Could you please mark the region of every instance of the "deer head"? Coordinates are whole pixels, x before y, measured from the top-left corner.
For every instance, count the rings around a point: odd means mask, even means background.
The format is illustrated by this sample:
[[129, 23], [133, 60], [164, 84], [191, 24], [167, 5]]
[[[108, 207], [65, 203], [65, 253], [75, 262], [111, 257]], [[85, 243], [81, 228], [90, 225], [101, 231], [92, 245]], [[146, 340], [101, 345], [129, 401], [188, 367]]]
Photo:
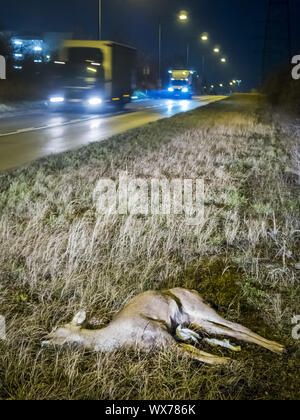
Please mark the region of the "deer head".
[[54, 330], [47, 336], [47, 340], [42, 342], [42, 345], [45, 346], [55, 345], [61, 346], [65, 344], [84, 344], [84, 339], [80, 333], [86, 320], [86, 311], [81, 311], [76, 314], [71, 323], [65, 325]]

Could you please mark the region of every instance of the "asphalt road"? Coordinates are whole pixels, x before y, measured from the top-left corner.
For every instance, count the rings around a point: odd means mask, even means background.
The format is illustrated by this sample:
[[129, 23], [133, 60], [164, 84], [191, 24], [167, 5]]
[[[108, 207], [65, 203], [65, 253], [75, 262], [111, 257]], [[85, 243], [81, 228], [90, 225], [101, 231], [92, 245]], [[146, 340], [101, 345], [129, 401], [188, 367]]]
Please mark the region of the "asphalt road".
[[186, 112], [193, 109], [225, 98], [218, 96], [210, 96], [208, 97], [197, 97], [192, 100], [174, 100], [162, 99], [138, 101], [131, 104], [122, 112], [115, 112], [111, 110], [103, 114], [59, 113], [51, 113], [47, 111], [36, 111], [19, 113], [14, 116], [0, 118], [0, 171], [11, 169], [45, 156], [51, 155], [78, 148], [93, 142], [102, 141], [109, 137], [163, 118], [170, 117], [178, 113]]

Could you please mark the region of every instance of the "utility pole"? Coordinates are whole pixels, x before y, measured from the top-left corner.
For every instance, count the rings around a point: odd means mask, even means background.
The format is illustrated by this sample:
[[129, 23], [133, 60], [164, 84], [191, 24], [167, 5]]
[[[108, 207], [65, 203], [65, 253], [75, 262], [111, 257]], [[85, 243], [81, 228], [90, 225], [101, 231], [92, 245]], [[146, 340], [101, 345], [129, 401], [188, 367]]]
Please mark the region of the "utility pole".
[[[158, 28], [158, 83], [160, 90], [162, 86], [162, 77], [161, 73], [162, 67], [162, 25], [160, 21]], [[178, 20], [181, 22], [187, 22], [189, 19], [188, 13], [185, 11], [181, 11], [178, 16]], [[187, 62], [189, 62], [189, 44], [187, 47]]]
[[159, 90], [162, 86], [161, 71], [161, 61], [162, 43], [162, 26], [160, 22], [158, 32], [158, 69], [158, 80]]
[[279, 67], [285, 63], [289, 63], [292, 55], [291, 34], [291, 0], [268, 0], [268, 5], [263, 52], [262, 76], [263, 80], [267, 74], [278, 67]]
[[187, 47], [187, 55], [186, 59], [187, 69], [189, 65], [189, 60], [190, 46], [188, 42]]
[[98, 13], [99, 11], [98, 16], [99, 19], [98, 24], [98, 32], [99, 30], [98, 34], [99, 40], [102, 40], [102, 0], [98, 0], [98, 6], [99, 8]]

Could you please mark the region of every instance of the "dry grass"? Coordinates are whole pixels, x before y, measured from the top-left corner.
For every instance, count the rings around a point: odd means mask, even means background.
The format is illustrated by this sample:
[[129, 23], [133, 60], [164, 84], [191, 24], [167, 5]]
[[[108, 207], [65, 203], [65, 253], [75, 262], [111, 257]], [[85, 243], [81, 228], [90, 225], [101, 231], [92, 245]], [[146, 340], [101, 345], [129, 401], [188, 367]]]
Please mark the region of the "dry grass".
[[[99, 144], [39, 161], [26, 167], [0, 175], [0, 314], [7, 318], [7, 341], [0, 343], [0, 398], [7, 399], [246, 399], [299, 399], [299, 345], [291, 337], [291, 317], [299, 313], [299, 208], [299, 187], [286, 168], [293, 166], [293, 153], [300, 136], [291, 135], [280, 120], [275, 120], [261, 96], [240, 96], [134, 130]], [[104, 326], [129, 298], [145, 290], [175, 286], [194, 287], [222, 314], [233, 320], [238, 320], [259, 333], [293, 347], [283, 359], [250, 345], [245, 345], [241, 354], [233, 356], [238, 360], [227, 368], [208, 368], [197, 362], [192, 362], [167, 351], [151, 355], [120, 352], [112, 356], [88, 354], [78, 350], [65, 349], [58, 351], [40, 348], [41, 340], [52, 328], [69, 320], [78, 309], [84, 308]], [[92, 199], [93, 189], [100, 177], [117, 178], [122, 169], [138, 177], [204, 178], [206, 185], [206, 213], [203, 225], [196, 227], [188, 226], [182, 217], [97, 216]]]

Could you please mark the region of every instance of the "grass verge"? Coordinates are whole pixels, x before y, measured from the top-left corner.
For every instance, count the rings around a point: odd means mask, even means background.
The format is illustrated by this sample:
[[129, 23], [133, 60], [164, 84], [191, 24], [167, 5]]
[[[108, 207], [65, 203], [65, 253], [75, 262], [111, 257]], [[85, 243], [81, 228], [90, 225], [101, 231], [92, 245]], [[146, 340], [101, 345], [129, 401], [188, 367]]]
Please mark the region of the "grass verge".
[[[0, 341], [0, 399], [291, 399], [299, 398], [300, 381], [299, 342], [293, 340], [291, 318], [299, 313], [299, 206], [299, 180], [297, 176], [299, 133], [278, 115], [274, 115], [260, 95], [238, 95], [225, 101], [148, 125], [115, 137], [108, 141], [45, 159], [16, 170], [0, 174], [0, 314], [5, 316], [7, 324], [7, 341]], [[90, 316], [99, 319], [99, 326], [105, 325], [130, 297], [146, 290], [180, 286], [197, 289], [220, 313], [231, 320], [240, 322], [268, 338], [277, 340], [288, 346], [290, 352], [282, 358], [251, 345], [243, 345], [242, 353], [232, 356], [237, 361], [226, 368], [212, 368], [184, 359], [168, 351], [147, 355], [123, 351], [110, 356], [67, 349], [57, 351], [40, 348], [41, 340], [53, 327], [70, 320], [76, 311], [86, 307]], [[205, 219], [199, 227], [188, 226], [182, 216], [162, 217], [120, 216], [98, 217], [92, 199], [94, 186], [101, 177], [116, 179], [123, 169], [135, 177], [200, 178], [205, 180]]]

